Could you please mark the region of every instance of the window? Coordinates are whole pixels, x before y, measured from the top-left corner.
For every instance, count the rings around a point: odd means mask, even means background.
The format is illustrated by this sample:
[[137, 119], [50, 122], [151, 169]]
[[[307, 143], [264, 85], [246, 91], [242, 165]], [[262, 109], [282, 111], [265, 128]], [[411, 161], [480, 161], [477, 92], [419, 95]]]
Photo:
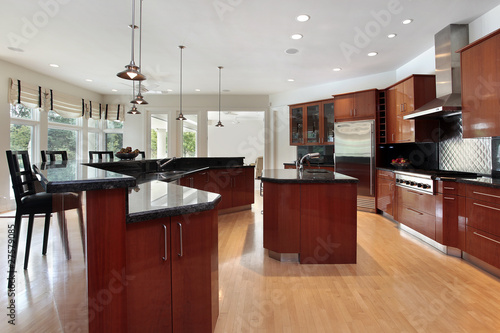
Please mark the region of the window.
[[151, 158], [163, 158], [168, 156], [168, 114], [155, 114], [151, 116], [151, 149], [150, 154]]
[[197, 156], [197, 121], [198, 115], [184, 115], [188, 119], [183, 121], [182, 136], [182, 157], [193, 157]]
[[31, 150], [31, 144], [33, 136], [33, 126], [18, 124], [10, 124], [10, 150]]
[[39, 126], [39, 121], [38, 112], [36, 112], [32, 109], [21, 105], [13, 106], [11, 103], [10, 108], [11, 119], [10, 124], [10, 150], [27, 150], [29, 151], [32, 163], [38, 159], [34, 157], [39, 155], [33, 153], [39, 147], [34, 147], [35, 140], [34, 139]]
[[123, 123], [119, 121], [114, 121], [106, 120], [105, 123], [106, 128], [105, 131], [105, 144], [106, 150], [116, 152], [120, 150], [123, 146]]
[[78, 134], [78, 130], [74, 130], [54, 128], [48, 128], [48, 145], [47, 143], [48, 150], [55, 150], [59, 151], [62, 150], [67, 151], [68, 159], [77, 159]]

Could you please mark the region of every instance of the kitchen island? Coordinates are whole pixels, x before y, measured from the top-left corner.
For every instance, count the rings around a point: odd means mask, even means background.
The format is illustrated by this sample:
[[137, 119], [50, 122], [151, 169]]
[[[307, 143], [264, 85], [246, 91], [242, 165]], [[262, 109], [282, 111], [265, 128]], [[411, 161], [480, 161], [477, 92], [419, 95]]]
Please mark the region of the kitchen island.
[[[79, 161], [53, 162], [34, 166], [46, 191], [55, 194], [54, 206], [63, 218], [68, 216], [68, 223], [74, 222], [64, 210], [64, 202], [58, 199], [58, 193], [79, 192], [86, 214], [86, 227], [81, 230], [84, 241], [83, 252], [81, 244], [56, 244], [67, 242], [68, 237], [52, 238], [54, 269], [58, 285], [54, 285], [56, 305], [64, 331], [115, 332], [139, 331], [144, 332], [213, 332], [219, 314], [218, 293], [218, 244], [217, 209], [222, 195], [166, 182], [212, 168], [223, 169], [229, 173], [247, 170], [244, 166], [238, 165], [239, 159], [219, 159], [211, 159], [208, 166], [197, 164], [183, 170], [163, 170], [157, 172], [155, 160], [96, 163], [83, 163]], [[73, 250], [71, 258], [58, 255], [59, 250], [66, 247]], [[77, 271], [81, 279], [71, 279]], [[73, 249], [79, 245], [79, 251]]]
[[299, 260], [301, 264], [347, 264], [356, 263], [357, 221], [357, 179], [341, 174], [320, 169], [290, 170], [271, 169], [264, 170], [262, 176], [264, 199], [264, 248], [268, 249], [270, 257], [282, 261]]

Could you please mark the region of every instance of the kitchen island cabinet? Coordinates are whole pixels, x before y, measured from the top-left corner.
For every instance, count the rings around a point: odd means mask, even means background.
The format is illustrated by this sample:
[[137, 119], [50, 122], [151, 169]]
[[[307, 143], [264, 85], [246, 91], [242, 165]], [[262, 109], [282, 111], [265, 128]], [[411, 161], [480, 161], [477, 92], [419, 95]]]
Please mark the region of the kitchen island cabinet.
[[287, 254], [298, 254], [300, 264], [339, 264], [356, 263], [357, 217], [357, 179], [337, 173], [321, 170], [263, 170], [262, 180], [264, 187], [264, 248], [268, 249], [271, 257], [280, 260]]

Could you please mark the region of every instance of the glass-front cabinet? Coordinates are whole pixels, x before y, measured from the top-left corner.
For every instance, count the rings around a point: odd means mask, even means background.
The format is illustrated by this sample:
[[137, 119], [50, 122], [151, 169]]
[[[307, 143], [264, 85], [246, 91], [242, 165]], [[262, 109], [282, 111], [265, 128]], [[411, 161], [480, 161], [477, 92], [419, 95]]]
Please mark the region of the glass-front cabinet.
[[290, 145], [299, 145], [304, 143], [303, 134], [304, 110], [304, 106], [297, 106], [293, 107], [290, 107]]
[[310, 103], [290, 106], [290, 145], [334, 145], [334, 134], [333, 130], [334, 126], [334, 106], [333, 99], [329, 99]]

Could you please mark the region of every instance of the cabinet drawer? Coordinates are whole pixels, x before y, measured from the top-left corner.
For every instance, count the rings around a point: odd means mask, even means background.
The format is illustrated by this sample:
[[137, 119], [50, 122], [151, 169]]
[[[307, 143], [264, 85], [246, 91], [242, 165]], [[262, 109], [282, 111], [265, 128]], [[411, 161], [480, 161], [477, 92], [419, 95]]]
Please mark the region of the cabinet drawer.
[[489, 202], [467, 198], [466, 203], [466, 222], [467, 226], [475, 228], [486, 232], [495, 235], [500, 236], [500, 204], [497, 204]]
[[487, 233], [468, 226], [467, 225], [466, 232], [466, 247], [465, 252], [486, 262], [500, 269], [500, 237], [493, 235]]
[[399, 222], [428, 237], [435, 240], [436, 236], [435, 229], [435, 216], [408, 207], [402, 206], [398, 206], [398, 216]]
[[458, 195], [465, 196], [465, 185], [463, 184], [451, 181], [438, 181], [437, 184], [437, 191], [438, 193], [442, 193], [448, 195]]
[[393, 172], [392, 171], [378, 170], [377, 171], [377, 177], [386, 179], [390, 180], [394, 180], [395, 178], [395, 176]]
[[492, 188], [484, 186], [468, 185], [467, 186], [466, 195], [467, 197], [476, 199], [489, 202], [500, 204], [500, 189]]
[[428, 194], [424, 194], [413, 190], [406, 189], [401, 187], [397, 187], [398, 199], [398, 205], [403, 205], [409, 208], [425, 213], [435, 216], [435, 204], [436, 196]]

